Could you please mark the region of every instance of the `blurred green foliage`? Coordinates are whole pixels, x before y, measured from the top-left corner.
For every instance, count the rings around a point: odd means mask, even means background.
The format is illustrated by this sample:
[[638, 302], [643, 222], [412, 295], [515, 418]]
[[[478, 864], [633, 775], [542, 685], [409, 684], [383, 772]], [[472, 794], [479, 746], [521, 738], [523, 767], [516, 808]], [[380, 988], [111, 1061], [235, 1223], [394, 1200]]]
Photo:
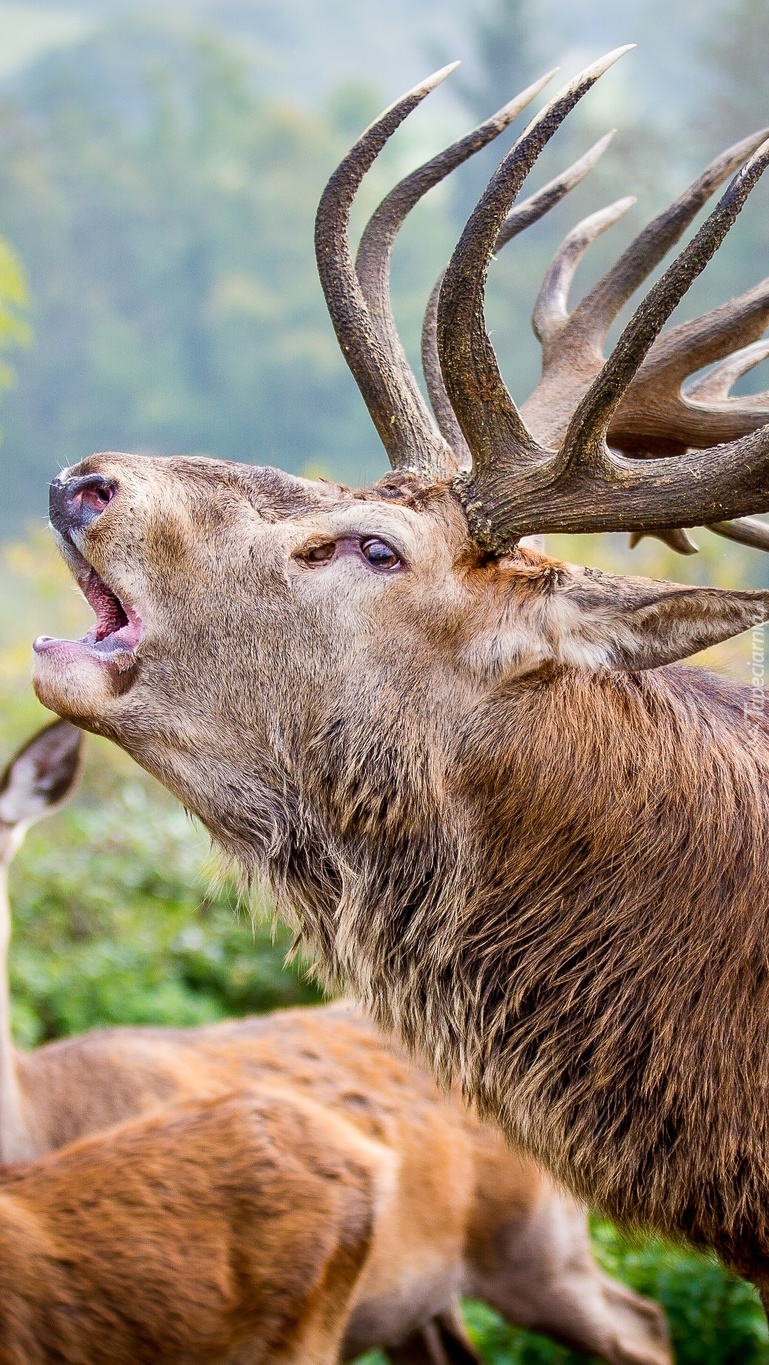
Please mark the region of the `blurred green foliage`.
[[0, 389], [8, 388], [13, 382], [15, 375], [13, 368], [3, 357], [8, 352], [29, 344], [32, 335], [26, 317], [29, 300], [25, 274], [19, 259], [4, 240], [0, 239]]
[[25, 1045], [107, 1024], [193, 1025], [290, 1004], [316, 1001], [320, 995], [294, 970], [282, 967], [291, 943], [284, 930], [271, 928], [269, 907], [262, 898], [239, 910], [236, 888], [226, 880], [214, 891], [204, 870], [208, 845], [204, 834], [181, 809], [148, 783], [137, 780], [62, 815], [55, 830], [48, 823], [30, 833], [25, 854], [17, 860], [10, 882], [15, 924], [11, 971], [16, 1036]]

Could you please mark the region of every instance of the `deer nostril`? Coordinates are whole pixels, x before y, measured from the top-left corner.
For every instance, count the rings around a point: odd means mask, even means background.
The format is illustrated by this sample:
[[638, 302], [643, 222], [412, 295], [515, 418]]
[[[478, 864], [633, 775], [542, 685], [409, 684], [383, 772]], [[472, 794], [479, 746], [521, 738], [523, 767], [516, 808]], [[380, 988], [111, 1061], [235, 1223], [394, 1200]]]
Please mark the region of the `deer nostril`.
[[98, 484], [81, 488], [70, 494], [69, 500], [72, 505], [78, 505], [82, 508], [87, 508], [97, 514], [103, 511], [114, 495], [115, 488], [103, 481]]
[[52, 483], [50, 493], [50, 514], [52, 524], [63, 533], [73, 529], [83, 529], [91, 524], [105, 509], [117, 492], [117, 484], [114, 480], [99, 474], [91, 474], [62, 481], [57, 480]]

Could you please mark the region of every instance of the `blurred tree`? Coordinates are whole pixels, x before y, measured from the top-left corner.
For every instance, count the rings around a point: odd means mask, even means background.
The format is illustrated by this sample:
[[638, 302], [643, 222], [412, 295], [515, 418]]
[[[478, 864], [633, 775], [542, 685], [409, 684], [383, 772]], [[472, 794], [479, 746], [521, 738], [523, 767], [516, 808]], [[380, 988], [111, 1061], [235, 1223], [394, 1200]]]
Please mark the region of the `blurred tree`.
[[767, 50], [769, 46], [769, 6], [766, 0], [733, 0], [729, 5], [719, 7], [714, 16], [711, 29], [700, 45], [706, 73], [701, 111], [694, 127], [704, 128], [706, 133], [723, 140], [724, 145], [769, 122], [766, 94]]
[[522, 89], [532, 80], [533, 60], [531, 39], [534, 21], [530, 0], [483, 0], [474, 10], [468, 24], [473, 51], [468, 67], [470, 74], [458, 73], [455, 84], [466, 105], [479, 121], [504, 104], [517, 91]]
[[30, 509], [30, 472], [35, 474], [40, 512], [50, 471], [96, 448], [196, 451], [299, 468], [314, 457], [357, 480], [381, 455], [352, 381], [348, 378], [326, 315], [312, 255], [312, 219], [325, 178], [349, 139], [349, 97], [341, 102], [337, 129], [334, 108], [314, 118], [289, 105], [266, 102], [254, 91], [247, 66], [235, 51], [210, 36], [151, 31], [137, 25], [105, 32], [76, 49], [50, 57], [21, 84], [0, 111], [0, 224], [13, 242], [23, 242], [32, 286], [37, 347], [25, 358], [7, 422], [11, 497], [5, 508], [6, 529], [15, 506]]
[[[20, 261], [5, 241], [0, 239], [0, 355], [13, 349], [28, 344], [31, 338], [31, 332], [25, 316], [29, 301], [25, 275]], [[8, 387], [14, 380], [15, 373], [12, 367], [0, 357], [0, 388]]]

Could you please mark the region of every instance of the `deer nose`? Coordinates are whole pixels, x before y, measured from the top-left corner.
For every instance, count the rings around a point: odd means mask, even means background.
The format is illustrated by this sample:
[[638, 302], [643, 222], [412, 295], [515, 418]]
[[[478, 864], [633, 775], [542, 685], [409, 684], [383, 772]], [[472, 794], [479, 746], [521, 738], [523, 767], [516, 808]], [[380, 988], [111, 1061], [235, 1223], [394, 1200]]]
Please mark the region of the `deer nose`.
[[73, 478], [55, 480], [50, 484], [49, 505], [50, 521], [56, 530], [65, 535], [74, 530], [87, 528], [104, 510], [117, 491], [116, 481], [95, 473]]

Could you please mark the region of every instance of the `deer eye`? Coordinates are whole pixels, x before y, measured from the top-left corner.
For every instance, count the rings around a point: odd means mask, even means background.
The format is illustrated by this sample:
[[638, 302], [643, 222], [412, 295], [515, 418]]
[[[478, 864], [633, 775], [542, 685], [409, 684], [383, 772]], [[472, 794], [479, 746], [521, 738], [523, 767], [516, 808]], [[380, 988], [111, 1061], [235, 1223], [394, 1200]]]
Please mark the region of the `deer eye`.
[[382, 570], [390, 570], [399, 566], [402, 561], [397, 552], [385, 542], [376, 538], [369, 538], [361, 542], [360, 549], [363, 556], [372, 567]]

